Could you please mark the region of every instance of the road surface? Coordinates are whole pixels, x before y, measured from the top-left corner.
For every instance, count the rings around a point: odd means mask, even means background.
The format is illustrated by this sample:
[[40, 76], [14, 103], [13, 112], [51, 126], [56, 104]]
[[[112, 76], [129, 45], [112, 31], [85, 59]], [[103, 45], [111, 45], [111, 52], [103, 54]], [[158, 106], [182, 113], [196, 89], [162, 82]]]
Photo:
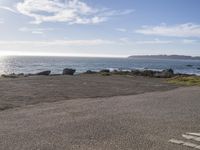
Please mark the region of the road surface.
[[119, 96], [107, 98], [103, 98], [79, 99], [40, 104], [7, 110], [0, 112], [0, 149], [3, 150], [84, 150], [192, 150], [198, 149], [200, 144], [200, 87], [182, 87], [168, 91], [161, 91], [135, 95], [125, 96]]

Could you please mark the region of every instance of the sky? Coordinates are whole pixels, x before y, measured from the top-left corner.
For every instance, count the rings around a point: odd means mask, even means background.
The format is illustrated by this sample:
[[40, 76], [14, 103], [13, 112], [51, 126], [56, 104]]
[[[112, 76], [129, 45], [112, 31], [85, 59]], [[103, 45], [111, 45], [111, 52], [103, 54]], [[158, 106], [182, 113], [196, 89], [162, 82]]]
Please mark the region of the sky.
[[165, 54], [169, 55], [173, 54], [182, 55], [200, 56], [200, 17], [199, 12], [200, 0], [0, 0], [0, 55], [37, 55], [60, 56], [73, 56], [118, 57], [124, 57], [132, 55], [152, 55]]

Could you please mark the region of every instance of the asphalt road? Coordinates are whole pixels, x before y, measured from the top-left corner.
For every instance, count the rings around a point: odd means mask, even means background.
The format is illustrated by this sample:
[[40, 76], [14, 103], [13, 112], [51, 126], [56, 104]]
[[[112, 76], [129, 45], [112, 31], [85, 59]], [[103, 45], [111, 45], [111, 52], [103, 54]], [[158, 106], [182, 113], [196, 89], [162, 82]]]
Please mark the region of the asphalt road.
[[20, 108], [16, 108], [0, 112], [0, 149], [3, 150], [84, 150], [187, 150], [198, 149], [200, 142], [198, 132], [200, 132], [200, 87], [185, 87], [162, 92], [155, 92], [129, 96], [121, 96], [105, 98], [79, 99], [27, 106]]

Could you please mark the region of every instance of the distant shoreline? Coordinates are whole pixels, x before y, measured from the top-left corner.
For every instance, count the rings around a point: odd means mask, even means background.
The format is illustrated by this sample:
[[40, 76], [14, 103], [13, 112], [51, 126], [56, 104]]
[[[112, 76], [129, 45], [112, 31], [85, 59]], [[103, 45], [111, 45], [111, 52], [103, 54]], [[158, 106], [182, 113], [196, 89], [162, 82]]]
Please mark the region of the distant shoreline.
[[109, 59], [128, 59], [132, 58], [149, 59], [172, 59], [189, 60], [200, 60], [200, 56], [196, 56], [182, 55], [166, 55], [162, 54], [164, 55], [137, 55], [123, 56], [119, 57], [121, 56], [112, 56], [114, 57], [110, 56], [68, 56], [63, 55], [63, 56], [58, 55], [52, 56], [54, 55], [49, 55], [45, 56], [41, 55], [42, 56], [38, 55], [32, 55], [34, 56], [28, 55], [7, 55], [1, 57], [39, 57], [43, 58], [48, 57], [53, 58], [51, 57], [60, 58], [97, 58], [102, 59], [100, 58]]
[[200, 56], [192, 56], [178, 55], [135, 55], [127, 57], [130, 59], [131, 58], [139, 58], [142, 59], [140, 58], [145, 59], [173, 59], [188, 60], [200, 60]]

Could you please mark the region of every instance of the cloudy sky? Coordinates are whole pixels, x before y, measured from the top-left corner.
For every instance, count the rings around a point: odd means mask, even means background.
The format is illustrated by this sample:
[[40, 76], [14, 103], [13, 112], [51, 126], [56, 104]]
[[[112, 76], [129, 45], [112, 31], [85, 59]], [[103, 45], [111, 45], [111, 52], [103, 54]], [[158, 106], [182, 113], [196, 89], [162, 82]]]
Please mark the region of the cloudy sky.
[[200, 17], [199, 12], [200, 0], [0, 0], [0, 55], [40, 55], [95, 56], [105, 56], [122, 57], [130, 55], [157, 54], [175, 54], [200, 56]]

